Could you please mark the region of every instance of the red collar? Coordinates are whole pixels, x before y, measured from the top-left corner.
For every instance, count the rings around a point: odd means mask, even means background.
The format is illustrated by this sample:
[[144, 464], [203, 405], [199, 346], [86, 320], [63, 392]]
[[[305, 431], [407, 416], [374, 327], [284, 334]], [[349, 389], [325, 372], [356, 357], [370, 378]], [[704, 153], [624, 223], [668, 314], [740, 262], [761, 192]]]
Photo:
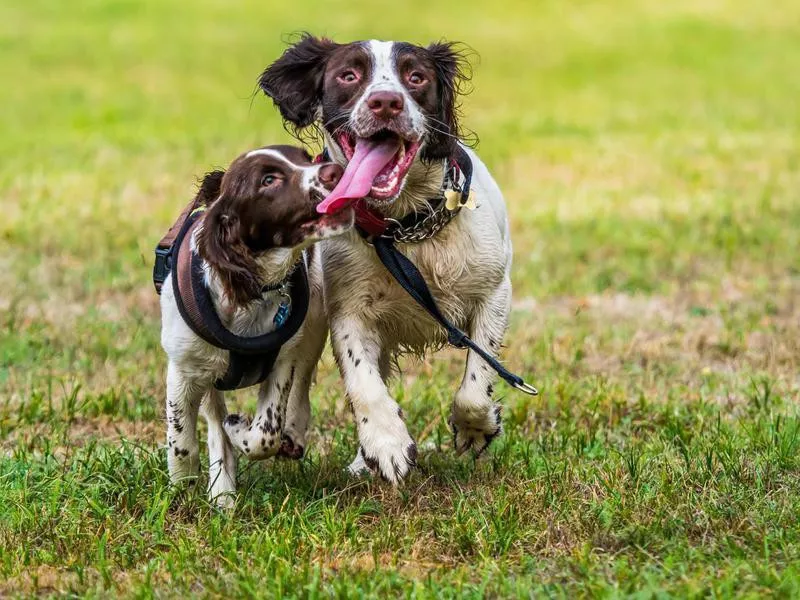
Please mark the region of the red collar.
[[369, 208], [364, 200], [358, 200], [355, 204], [354, 208], [355, 212], [355, 219], [356, 225], [366, 232], [370, 236], [380, 235], [384, 233], [387, 228], [389, 222], [385, 218]]

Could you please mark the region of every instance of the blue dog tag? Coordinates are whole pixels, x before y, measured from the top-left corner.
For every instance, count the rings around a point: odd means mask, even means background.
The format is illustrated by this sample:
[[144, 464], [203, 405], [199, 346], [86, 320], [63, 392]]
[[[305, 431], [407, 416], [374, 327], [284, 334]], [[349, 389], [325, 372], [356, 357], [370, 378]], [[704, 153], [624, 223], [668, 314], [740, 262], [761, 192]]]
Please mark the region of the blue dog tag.
[[280, 304], [274, 317], [273, 322], [276, 328], [280, 328], [286, 321], [290, 312], [290, 306], [288, 302], [285, 301]]

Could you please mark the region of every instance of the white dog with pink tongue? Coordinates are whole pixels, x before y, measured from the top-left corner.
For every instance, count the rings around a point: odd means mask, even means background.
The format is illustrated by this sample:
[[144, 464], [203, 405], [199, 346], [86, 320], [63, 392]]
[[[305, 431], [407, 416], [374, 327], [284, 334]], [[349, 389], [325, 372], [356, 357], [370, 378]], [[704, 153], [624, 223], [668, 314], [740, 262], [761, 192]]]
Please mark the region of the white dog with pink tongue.
[[[461, 209], [444, 227], [415, 243], [397, 243], [397, 248], [419, 268], [443, 314], [494, 356], [500, 350], [510, 311], [512, 249], [504, 200], [498, 186], [477, 154], [459, 144], [457, 97], [465, 63], [452, 44], [436, 43], [424, 47], [402, 42], [363, 41], [342, 44], [306, 35], [263, 72], [259, 83], [287, 121], [299, 129], [320, 122], [329, 157], [346, 169], [334, 191], [318, 207], [319, 212], [334, 213], [356, 201], [356, 211], [398, 221], [428, 214], [441, 195], [454, 157], [466, 155], [471, 163], [474, 210]], [[404, 421], [403, 412], [387, 387], [394, 355], [408, 351], [420, 355], [446, 343], [445, 330], [400, 287], [377, 257], [375, 250], [356, 230], [321, 243], [325, 281], [325, 300], [330, 319], [332, 346], [355, 418], [360, 446], [352, 471], [371, 470], [394, 484], [402, 480], [416, 463], [417, 449]], [[496, 374], [480, 356], [469, 350], [462, 382], [454, 398], [450, 419], [456, 451], [480, 454], [501, 431], [500, 407], [492, 399]]]

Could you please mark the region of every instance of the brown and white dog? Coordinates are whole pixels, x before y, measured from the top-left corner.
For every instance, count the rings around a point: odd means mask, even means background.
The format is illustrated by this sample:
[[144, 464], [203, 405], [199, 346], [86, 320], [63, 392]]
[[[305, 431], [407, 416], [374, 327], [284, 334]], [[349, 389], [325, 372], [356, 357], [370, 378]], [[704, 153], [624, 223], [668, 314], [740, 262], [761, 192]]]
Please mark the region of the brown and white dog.
[[[299, 130], [315, 123], [321, 125], [328, 153], [336, 163], [346, 167], [342, 182], [326, 201], [326, 209], [347, 205], [348, 198], [365, 197], [370, 210], [397, 220], [427, 207], [427, 200], [441, 194], [445, 165], [459, 143], [458, 92], [465, 78], [463, 58], [450, 43], [435, 43], [425, 48], [404, 42], [364, 41], [342, 44], [305, 35], [262, 73], [259, 86], [275, 102], [285, 120]], [[420, 353], [446, 342], [444, 332], [391, 277], [369, 245], [354, 231], [322, 244], [327, 307], [331, 324], [332, 345], [354, 411], [361, 447], [350, 469], [356, 473], [368, 467], [393, 484], [405, 477], [416, 461], [417, 448], [403, 421], [403, 413], [385, 385], [393, 355], [404, 350]], [[499, 351], [508, 320], [511, 300], [510, 273], [512, 250], [504, 200], [497, 185], [478, 155], [466, 148], [473, 165], [472, 189], [478, 202], [476, 210], [462, 210], [443, 230], [424, 242], [399, 246], [421, 271], [443, 313], [491, 353]], [[454, 399], [450, 421], [458, 453], [471, 449], [479, 455], [501, 431], [500, 409], [492, 400], [495, 374], [480, 357], [470, 350], [463, 379]]]
[[308, 395], [312, 376], [327, 337], [320, 252], [303, 251], [316, 241], [340, 234], [352, 227], [352, 214], [320, 215], [315, 208], [340, 179], [343, 169], [334, 163], [314, 164], [306, 152], [293, 146], [271, 146], [247, 152], [234, 160], [227, 171], [207, 174], [198, 193], [209, 207], [193, 234], [190, 248], [202, 258], [205, 282], [222, 323], [235, 334], [252, 337], [275, 330], [273, 320], [283, 296], [273, 287], [284, 280], [298, 260], [306, 260], [310, 292], [309, 308], [301, 329], [281, 348], [272, 371], [259, 388], [258, 411], [263, 420], [251, 425], [248, 419], [227, 413], [222, 392], [213, 387], [214, 381], [226, 372], [229, 353], [202, 340], [185, 322], [176, 303], [170, 274], [164, 284], [161, 299], [162, 321], [161, 343], [168, 356], [167, 381], [167, 446], [170, 477], [173, 482], [199, 475], [199, 453], [196, 425], [200, 407], [208, 423], [209, 472], [209, 495], [221, 505], [230, 507], [235, 490], [236, 458], [232, 444], [250, 458], [261, 459], [276, 455], [283, 445], [289, 454], [302, 454], [309, 415]]

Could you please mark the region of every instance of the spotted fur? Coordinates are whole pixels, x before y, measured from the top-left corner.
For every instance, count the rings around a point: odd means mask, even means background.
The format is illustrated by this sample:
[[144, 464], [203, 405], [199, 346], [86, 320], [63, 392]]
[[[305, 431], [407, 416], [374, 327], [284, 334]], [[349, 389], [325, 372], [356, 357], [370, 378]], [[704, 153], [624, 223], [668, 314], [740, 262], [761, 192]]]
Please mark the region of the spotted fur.
[[[290, 126], [300, 129], [319, 122], [330, 157], [341, 165], [347, 164], [347, 151], [341, 144], [343, 131], [362, 139], [388, 131], [405, 142], [422, 144], [394, 197], [366, 199], [371, 208], [397, 220], [425, 207], [428, 199], [439, 194], [446, 158], [452, 155], [461, 134], [458, 116], [458, 92], [469, 75], [462, 57], [451, 43], [437, 43], [422, 47], [400, 42], [362, 41], [343, 44], [307, 35], [264, 71], [260, 80], [263, 91], [271, 97]], [[394, 355], [409, 351], [422, 355], [447, 342], [443, 330], [392, 279], [371, 248], [354, 231], [320, 245], [324, 259], [326, 297], [330, 318], [333, 350], [357, 424], [360, 446], [351, 471], [373, 470], [394, 484], [406, 476], [416, 461], [416, 448], [386, 384]], [[473, 168], [472, 189], [478, 204], [476, 210], [464, 210], [431, 240], [400, 247], [422, 272], [442, 312], [492, 354], [497, 354], [506, 329], [511, 300], [510, 274], [512, 251], [505, 205], [501, 191], [477, 154], [467, 149]], [[496, 406], [492, 398], [495, 375], [478, 355], [469, 351], [463, 379], [454, 399], [450, 420], [458, 453], [471, 449], [478, 455], [501, 432]], [[368, 104], [377, 92], [390, 95], [395, 111], [375, 110]]]
[[[295, 147], [279, 146], [255, 150], [238, 158], [223, 178], [215, 177], [216, 189], [208, 215], [212, 216], [193, 239], [193, 247], [203, 259], [203, 268], [214, 306], [225, 326], [238, 335], [255, 336], [274, 330], [273, 320], [282, 299], [280, 291], [262, 291], [263, 285], [282, 281], [299, 259], [307, 261], [311, 302], [302, 328], [282, 347], [271, 373], [259, 388], [257, 410], [254, 421], [244, 415], [227, 414], [223, 393], [213, 388], [213, 382], [226, 372], [228, 352], [210, 345], [197, 336], [182, 319], [175, 301], [170, 275], [165, 282], [161, 298], [162, 321], [161, 342], [167, 354], [167, 455], [171, 481], [195, 480], [199, 473], [199, 450], [197, 436], [197, 417], [201, 410], [208, 423], [209, 472], [208, 495], [223, 507], [231, 506], [236, 487], [236, 449], [252, 459], [264, 459], [285, 450], [288, 457], [302, 457], [310, 411], [307, 400], [311, 380], [327, 334], [327, 321], [324, 307], [321, 254], [304, 252], [315, 241], [342, 233], [352, 227], [352, 217], [327, 221], [316, 213], [316, 205], [337, 182], [342, 168], [328, 164], [313, 165], [306, 153]], [[265, 173], [277, 173], [283, 181], [278, 187], [265, 183]], [[206, 194], [209, 184], [202, 186]], [[246, 272], [238, 270], [245, 264]]]

